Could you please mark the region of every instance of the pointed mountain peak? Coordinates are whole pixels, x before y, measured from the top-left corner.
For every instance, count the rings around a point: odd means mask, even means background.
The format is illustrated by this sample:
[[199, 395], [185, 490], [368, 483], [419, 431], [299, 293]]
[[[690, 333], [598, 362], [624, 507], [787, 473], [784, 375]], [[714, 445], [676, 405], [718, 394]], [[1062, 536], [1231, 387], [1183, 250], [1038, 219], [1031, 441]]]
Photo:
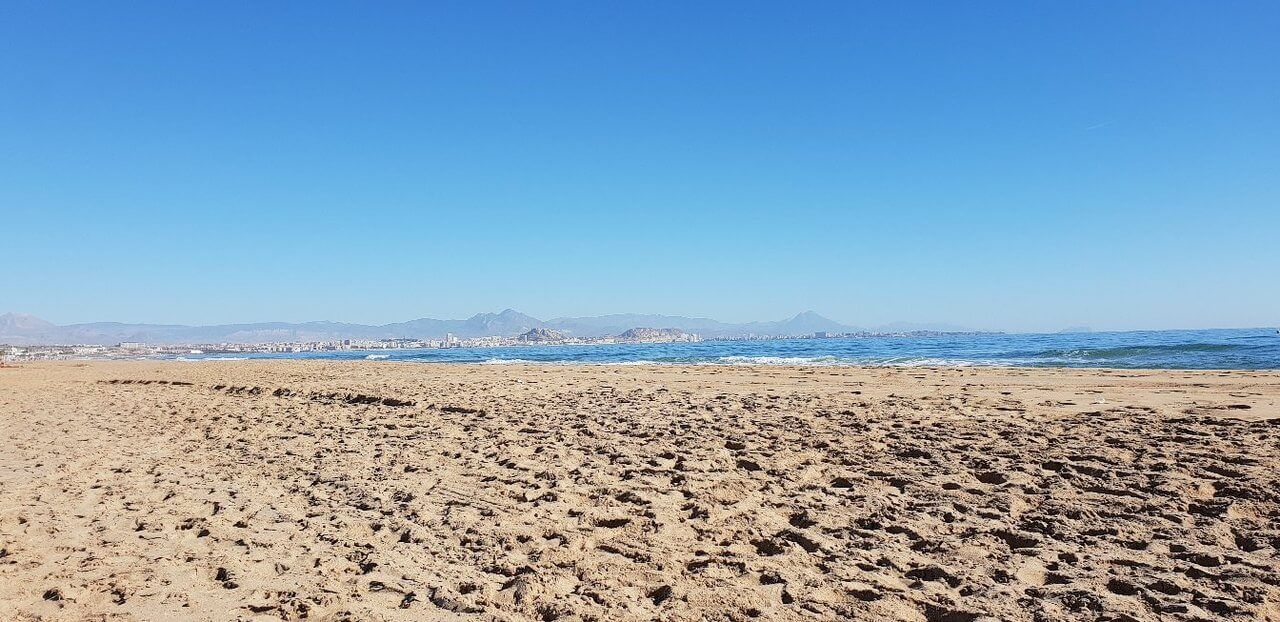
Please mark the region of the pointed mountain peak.
[[850, 332], [855, 328], [839, 323], [810, 310], [798, 314], [787, 320], [771, 324], [770, 328], [780, 334], [799, 334], [819, 332]]
[[504, 321], [529, 321], [537, 323], [541, 323], [541, 321], [528, 315], [513, 309], [507, 308], [498, 313], [486, 312], [477, 313], [467, 319], [474, 321], [486, 321], [498, 319]]
[[0, 315], [0, 329], [33, 330], [47, 329], [54, 328], [54, 324], [30, 314], [10, 312]]
[[807, 310], [795, 315], [792, 320], [810, 319], [823, 320], [825, 321], [829, 319], [811, 310]]

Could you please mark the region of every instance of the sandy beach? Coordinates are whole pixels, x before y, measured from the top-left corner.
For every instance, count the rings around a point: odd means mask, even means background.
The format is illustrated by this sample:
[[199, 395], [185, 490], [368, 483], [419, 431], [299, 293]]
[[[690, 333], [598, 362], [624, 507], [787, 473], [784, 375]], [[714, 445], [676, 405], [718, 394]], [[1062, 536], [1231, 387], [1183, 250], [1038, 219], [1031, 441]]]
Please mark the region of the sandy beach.
[[37, 363], [0, 371], [0, 620], [833, 620], [1280, 620], [1280, 372], [665, 366], [474, 366], [315, 361]]

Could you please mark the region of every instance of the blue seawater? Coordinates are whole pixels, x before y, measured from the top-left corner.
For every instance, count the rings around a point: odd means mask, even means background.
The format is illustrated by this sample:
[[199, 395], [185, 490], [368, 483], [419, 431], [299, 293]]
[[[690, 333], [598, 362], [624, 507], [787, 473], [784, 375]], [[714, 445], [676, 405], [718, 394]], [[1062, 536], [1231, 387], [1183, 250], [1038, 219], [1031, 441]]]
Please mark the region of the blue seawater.
[[[1233, 329], [1035, 334], [957, 334], [934, 336], [880, 337], [829, 339], [794, 339], [759, 341], [706, 341], [695, 343], [523, 346], [484, 348], [368, 350], [279, 354], [246, 354], [245, 358], [281, 358], [440, 362], [448, 363], [677, 364], [762, 365], [978, 366], [1201, 369], [1280, 369], [1280, 332], [1269, 329]], [[224, 355], [210, 354], [202, 358], [217, 358]]]

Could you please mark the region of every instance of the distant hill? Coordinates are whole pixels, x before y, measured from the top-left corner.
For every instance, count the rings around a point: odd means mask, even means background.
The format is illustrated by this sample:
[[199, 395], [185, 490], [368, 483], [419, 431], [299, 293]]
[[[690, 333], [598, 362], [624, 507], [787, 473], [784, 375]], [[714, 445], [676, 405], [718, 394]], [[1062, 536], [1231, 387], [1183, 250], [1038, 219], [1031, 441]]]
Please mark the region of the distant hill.
[[0, 335], [5, 334], [13, 333], [17, 331], [31, 331], [36, 332], [57, 329], [56, 325], [29, 314], [9, 313], [0, 316]]
[[741, 325], [748, 333], [771, 336], [784, 335], [804, 335], [819, 332], [857, 332], [863, 330], [857, 327], [845, 325], [826, 318], [812, 311], [805, 311], [789, 319], [777, 322], [754, 322]]
[[517, 336], [519, 340], [532, 343], [543, 342], [562, 341], [566, 336], [558, 331], [542, 328], [534, 328]]
[[685, 331], [702, 335], [716, 335], [726, 330], [733, 331], [733, 325], [706, 318], [697, 318], [651, 314], [611, 314], [602, 316], [563, 318], [557, 318], [547, 321], [545, 325], [578, 337], [596, 337], [613, 336], [636, 327], [655, 326], [674, 327]]
[[367, 327], [376, 335], [367, 338], [439, 338], [451, 333], [461, 338], [492, 336], [511, 336], [520, 334], [534, 328], [542, 328], [546, 325], [540, 320], [511, 309], [507, 309], [497, 313], [480, 313], [463, 320], [444, 320], [425, 318], [399, 323]]
[[8, 313], [0, 316], [0, 343], [9, 343], [21, 345], [27, 343], [48, 343], [50, 339], [55, 339], [62, 328], [29, 314]]
[[689, 334], [679, 329], [673, 328], [652, 328], [640, 327], [627, 330], [617, 336], [619, 339], [629, 341], [669, 341], [687, 338]]
[[273, 322], [201, 326], [99, 322], [59, 326], [28, 314], [9, 313], [0, 316], [0, 343], [15, 345], [68, 344], [111, 345], [123, 342], [139, 342], [153, 344], [244, 343], [319, 341], [348, 339], [441, 338], [448, 334], [461, 338], [492, 336], [513, 337], [541, 328], [570, 337], [594, 337], [617, 336], [639, 327], [657, 326], [699, 335], [704, 338], [755, 336], [796, 336], [822, 332], [855, 332], [861, 329], [831, 320], [809, 310], [787, 319], [769, 322], [727, 323], [711, 319], [649, 314], [622, 314], [588, 317], [565, 317], [544, 321], [509, 308], [497, 313], [480, 313], [465, 319], [440, 319], [424, 318], [382, 325], [368, 325], [322, 321], [299, 323]]

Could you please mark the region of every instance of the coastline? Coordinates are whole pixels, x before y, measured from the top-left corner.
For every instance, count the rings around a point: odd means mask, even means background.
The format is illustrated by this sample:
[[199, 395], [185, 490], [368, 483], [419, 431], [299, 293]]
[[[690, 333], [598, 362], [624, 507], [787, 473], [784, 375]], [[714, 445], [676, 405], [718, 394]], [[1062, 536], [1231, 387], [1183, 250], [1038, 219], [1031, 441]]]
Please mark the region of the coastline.
[[650, 364], [733, 364], [916, 367], [984, 367], [1159, 369], [1280, 369], [1280, 339], [1272, 331], [1239, 329], [1192, 331], [1150, 331], [1127, 333], [1041, 334], [950, 333], [923, 337], [773, 339], [744, 341], [726, 340], [662, 343], [525, 344], [482, 347], [400, 347], [373, 350], [358, 342], [282, 343], [165, 346], [130, 343], [113, 346], [54, 346], [9, 348], [8, 358], [16, 362], [47, 360], [163, 360], [184, 359], [345, 360], [364, 359], [432, 363], [554, 363], [572, 365], [611, 363]]
[[1132, 617], [1139, 620], [1280, 617], [1276, 475], [1280, 468], [1280, 371], [955, 367], [475, 364], [328, 360], [247, 360], [243, 361], [37, 362], [0, 370], [0, 427], [10, 442], [0, 454], [0, 618], [155, 618], [372, 619], [822, 619], [879, 617], [902, 620]]

